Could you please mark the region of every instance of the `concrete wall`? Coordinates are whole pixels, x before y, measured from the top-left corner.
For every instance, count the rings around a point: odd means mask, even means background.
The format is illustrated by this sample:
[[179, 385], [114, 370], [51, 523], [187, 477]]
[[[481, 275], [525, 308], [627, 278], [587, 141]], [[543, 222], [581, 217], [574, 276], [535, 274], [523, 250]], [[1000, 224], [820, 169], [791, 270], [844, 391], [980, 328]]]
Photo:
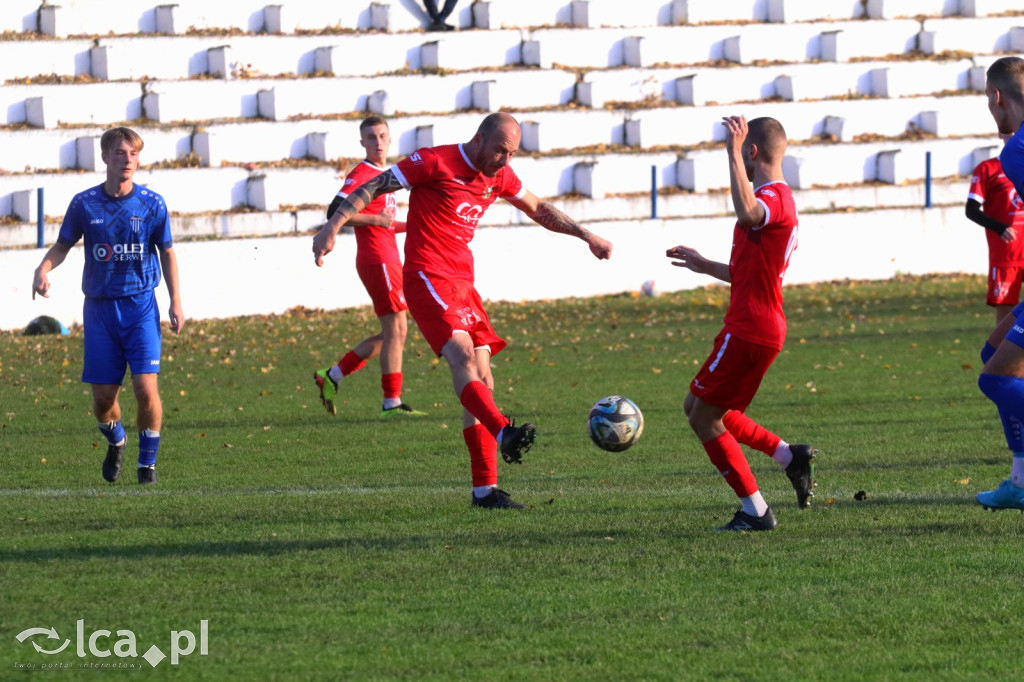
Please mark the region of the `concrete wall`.
[[[704, 286], [713, 280], [670, 265], [663, 252], [675, 244], [688, 244], [717, 260], [727, 260], [733, 219], [725, 218], [612, 222], [589, 226], [616, 245], [611, 261], [595, 261], [582, 242], [530, 226], [479, 229], [472, 246], [476, 257], [478, 289], [487, 300], [531, 300], [637, 291], [644, 280], [654, 279], [663, 292]], [[177, 244], [185, 316], [196, 319], [283, 312], [294, 305], [330, 309], [367, 305], [369, 301], [353, 269], [354, 237], [343, 234], [322, 269], [314, 267], [310, 236], [195, 242]], [[851, 278], [886, 278], [898, 273], [986, 272], [988, 251], [980, 228], [967, 221], [960, 206], [945, 209], [806, 214], [801, 217], [799, 244], [786, 279], [790, 284]], [[31, 299], [32, 276], [43, 250], [0, 251], [0, 294], [6, 302], [0, 309], [0, 329], [21, 329], [34, 317], [46, 313], [68, 324], [80, 322], [82, 299], [80, 289], [83, 249], [77, 247], [52, 275], [50, 299]], [[166, 311], [166, 292], [158, 291], [162, 309]], [[979, 306], [985, 292], [979, 290]]]

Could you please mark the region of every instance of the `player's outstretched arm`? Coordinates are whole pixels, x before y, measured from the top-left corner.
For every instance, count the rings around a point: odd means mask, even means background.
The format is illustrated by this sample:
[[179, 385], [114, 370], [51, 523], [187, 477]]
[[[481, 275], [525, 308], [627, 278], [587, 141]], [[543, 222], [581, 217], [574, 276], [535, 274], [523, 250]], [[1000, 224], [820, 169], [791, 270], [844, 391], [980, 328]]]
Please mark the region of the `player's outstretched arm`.
[[583, 228], [577, 222], [548, 202], [542, 201], [528, 190], [521, 199], [509, 199], [510, 202], [538, 224], [550, 231], [577, 237], [587, 243], [593, 255], [599, 259], [609, 259], [613, 248], [611, 242]]
[[401, 189], [402, 185], [390, 169], [373, 178], [354, 190], [343, 200], [318, 233], [314, 236], [313, 245], [313, 250], [315, 261], [318, 267], [323, 266], [323, 257], [333, 250], [338, 230], [354, 215], [361, 211], [378, 196]]
[[69, 252], [71, 247], [57, 241], [47, 252], [44, 256], [40, 264], [35, 271], [32, 290], [32, 295], [34, 300], [37, 293], [48, 299], [48, 292], [50, 287], [50, 283], [48, 277], [48, 272], [62, 263]]
[[672, 265], [689, 269], [699, 274], [706, 274], [726, 282], [731, 282], [728, 264], [709, 260], [700, 254], [697, 250], [687, 246], [679, 245], [666, 250], [666, 256], [673, 260]]

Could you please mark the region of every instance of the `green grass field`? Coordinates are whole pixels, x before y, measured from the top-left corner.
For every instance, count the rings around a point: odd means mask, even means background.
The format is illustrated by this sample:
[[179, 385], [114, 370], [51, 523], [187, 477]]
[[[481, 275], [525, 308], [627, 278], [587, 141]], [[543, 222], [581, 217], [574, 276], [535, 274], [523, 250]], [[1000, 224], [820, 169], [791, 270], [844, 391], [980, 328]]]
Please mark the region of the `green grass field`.
[[[748, 414], [790, 442], [810, 442], [819, 448], [817, 498], [802, 512], [782, 471], [767, 456], [750, 452], [752, 467], [781, 524], [773, 533], [719, 534], [708, 531], [732, 517], [736, 498], [712, 467], [680, 412], [689, 382], [719, 329], [727, 292], [711, 288], [644, 299], [626, 295], [580, 300], [488, 305], [496, 327], [511, 345], [493, 360], [499, 407], [538, 426], [539, 440], [522, 466], [500, 465], [500, 484], [531, 507], [522, 513], [471, 509], [467, 456], [449, 374], [414, 332], [407, 345], [404, 398], [430, 416], [398, 423], [379, 419], [379, 371], [376, 362], [343, 382], [340, 415], [332, 419], [321, 407], [310, 376], [375, 328], [369, 309], [189, 323], [182, 337], [166, 336], [161, 384], [165, 413], [158, 486], [141, 488], [134, 481], [134, 401], [129, 387], [121, 399], [131, 440], [126, 477], [111, 486], [99, 477], [105, 444], [95, 426], [81, 372], [81, 330], [68, 337], [0, 337], [0, 678], [14, 679], [21, 666], [63, 665], [62, 679], [95, 679], [93, 665], [136, 665], [144, 675], [187, 679], [846, 680], [1016, 680], [1024, 612], [1020, 602], [1024, 516], [981, 511], [973, 496], [1005, 479], [1011, 462], [993, 405], [977, 390], [978, 352], [994, 322], [979, 277], [944, 277], [787, 288], [789, 339]], [[643, 408], [647, 424], [639, 444], [623, 454], [604, 453], [588, 442], [584, 422], [591, 403], [612, 392], [629, 396]], [[153, 667], [141, 657], [152, 645], [170, 656], [173, 630], [180, 648], [208, 621], [207, 649]], [[138, 657], [93, 656], [87, 641], [98, 629], [98, 651], [135, 637]], [[15, 636], [35, 627], [57, 629], [58, 638]], [[78, 620], [83, 620], [85, 656], [75, 653]]]

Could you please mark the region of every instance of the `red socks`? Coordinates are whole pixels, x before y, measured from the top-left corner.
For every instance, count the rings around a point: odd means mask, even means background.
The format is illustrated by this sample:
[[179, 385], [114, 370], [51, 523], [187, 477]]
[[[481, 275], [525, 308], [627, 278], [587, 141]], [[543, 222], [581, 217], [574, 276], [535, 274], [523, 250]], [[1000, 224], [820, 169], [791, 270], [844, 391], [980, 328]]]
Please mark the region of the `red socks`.
[[770, 457], [774, 454], [776, 449], [781, 441], [780, 437], [774, 434], [755, 422], [742, 412], [734, 409], [728, 411], [722, 418], [723, 423], [728, 431], [738, 442], [765, 453]]
[[500, 430], [508, 424], [508, 420], [499, 410], [494, 401], [493, 394], [482, 381], [471, 381], [464, 388], [459, 397], [461, 403], [465, 409], [484, 425], [491, 436], [496, 437]]
[[463, 435], [470, 454], [473, 487], [497, 485], [497, 444], [495, 439], [483, 424], [476, 424], [463, 430]]
[[366, 364], [365, 360], [358, 355], [353, 351], [349, 351], [337, 364], [342, 373], [343, 376], [347, 376], [363, 368]]
[[385, 399], [397, 399], [401, 397], [403, 379], [403, 375], [400, 371], [396, 373], [383, 374], [381, 378], [381, 384], [383, 391], [383, 395]]
[[748, 497], [758, 491], [757, 483], [740, 445], [731, 433], [727, 432], [716, 438], [702, 444], [712, 462], [740, 498]]

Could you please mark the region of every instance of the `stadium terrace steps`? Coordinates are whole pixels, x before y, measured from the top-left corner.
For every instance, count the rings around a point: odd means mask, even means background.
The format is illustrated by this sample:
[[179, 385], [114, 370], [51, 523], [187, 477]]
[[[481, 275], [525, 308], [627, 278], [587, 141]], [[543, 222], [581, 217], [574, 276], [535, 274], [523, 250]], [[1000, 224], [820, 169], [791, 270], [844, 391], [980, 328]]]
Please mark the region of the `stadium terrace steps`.
[[559, 28], [512, 30], [301, 35], [104, 36], [88, 40], [0, 41], [0, 73], [6, 80], [55, 76], [89, 76], [101, 80], [181, 79], [211, 77], [231, 79], [322, 74], [341, 76], [371, 76], [420, 70], [453, 71], [514, 66], [563, 67], [590, 69], [668, 65], [698, 65], [724, 61], [739, 64], [845, 62], [916, 52], [964, 51], [991, 54], [1001, 51], [1024, 50], [1024, 16], [977, 19], [959, 17], [923, 21], [909, 19], [778, 24], [720, 24], [581, 29]]
[[[396, 114], [447, 113], [469, 110], [537, 109], [567, 105], [574, 101], [589, 107], [615, 109], [619, 103], [639, 103], [650, 109], [662, 101], [699, 106], [774, 99], [793, 101], [855, 96], [893, 98], [984, 89], [985, 58], [947, 60], [872, 62], [841, 64], [795, 64], [724, 68], [601, 69], [584, 73], [581, 80], [569, 69], [470, 71], [448, 74], [415, 74], [372, 77], [250, 78], [231, 80], [164, 80], [51, 84], [8, 84], [0, 92], [0, 124], [27, 123], [35, 127], [54, 128], [60, 125], [102, 124], [145, 118], [157, 123], [243, 118], [259, 118], [282, 121], [297, 117], [334, 116], [359, 110], [391, 116]], [[83, 93], [97, 104], [81, 107]], [[605, 138], [592, 143], [609, 143]]]
[[[357, 125], [364, 114], [342, 119], [337, 114], [369, 109], [388, 114], [395, 156], [405, 156], [424, 146], [462, 141], [484, 111], [500, 108], [477, 97], [472, 111], [439, 114], [395, 112], [394, 102], [387, 105], [387, 91], [359, 92], [388, 81], [383, 79], [359, 81], [351, 91], [352, 79], [316, 79], [312, 80], [174, 81], [148, 81], [141, 110], [149, 120], [163, 124], [159, 127], [138, 126], [147, 135], [147, 163], [169, 162], [195, 152], [202, 166], [309, 158], [322, 161], [362, 156]], [[523, 127], [522, 150], [539, 153], [614, 145], [643, 149], [698, 146], [725, 141], [721, 117], [740, 113], [775, 116], [784, 122], [791, 140], [848, 142], [866, 137], [941, 137], [990, 134], [992, 127], [980, 95], [964, 94], [944, 96], [744, 102], [700, 106], [586, 109], [571, 108], [539, 109], [516, 114]], [[98, 137], [102, 126], [139, 118], [139, 89], [130, 83], [79, 85], [8, 86], [0, 90], [0, 109], [8, 114], [7, 124], [31, 122], [50, 126], [50, 136], [31, 129], [0, 131], [5, 153], [0, 159], [0, 169], [12, 172], [39, 169], [92, 169], [96, 154], [78, 159], [77, 140]], [[494, 81], [476, 81], [480, 74], [467, 74], [460, 94], [457, 79], [452, 78], [448, 95], [466, 98], [477, 85], [489, 93], [505, 93], [506, 101], [528, 101], [515, 94], [525, 87], [526, 96], [540, 97], [542, 88], [530, 89], [531, 75], [549, 81], [552, 104], [564, 102], [573, 75], [558, 71], [501, 73]], [[77, 93], [90, 90], [105, 94], [103, 110], [78, 107]], [[415, 77], [428, 90], [434, 77]], [[301, 102], [304, 110], [280, 110]], [[434, 103], [435, 110], [444, 111], [444, 103]]]
[[[649, 191], [653, 166], [658, 187], [685, 189], [700, 193], [728, 190], [728, 172], [721, 149], [702, 149], [684, 153], [662, 152], [575, 154], [516, 159], [516, 170], [526, 187], [539, 196], [575, 195], [596, 198], [630, 193], [641, 194]], [[796, 189], [879, 182], [897, 186], [925, 178], [925, 154], [931, 152], [932, 174], [937, 177], [966, 176], [978, 161], [997, 152], [991, 137], [917, 141], [888, 141], [854, 144], [792, 145], [783, 164], [787, 182]], [[178, 213], [224, 212], [243, 207], [264, 211], [280, 211], [292, 206], [324, 206], [339, 188], [341, 174], [333, 166], [319, 165], [307, 167], [282, 167], [248, 168], [237, 166], [141, 170], [137, 175], [138, 184], [154, 186]], [[30, 223], [37, 221], [36, 188], [45, 187], [45, 214], [60, 215], [74, 195], [90, 184], [102, 182], [101, 172], [86, 174], [21, 174], [0, 176], [0, 213]], [[500, 216], [500, 211], [487, 219], [490, 224]]]
[[778, 64], [724, 68], [714, 66], [612, 69], [597, 69], [584, 73], [577, 89], [579, 103], [599, 109], [609, 103], [674, 101], [680, 104], [699, 106], [716, 103], [751, 101], [776, 98], [791, 101], [852, 96], [900, 97], [970, 89], [984, 91], [984, 68], [980, 80], [972, 72], [976, 62], [968, 59], [867, 61], [846, 63]]

